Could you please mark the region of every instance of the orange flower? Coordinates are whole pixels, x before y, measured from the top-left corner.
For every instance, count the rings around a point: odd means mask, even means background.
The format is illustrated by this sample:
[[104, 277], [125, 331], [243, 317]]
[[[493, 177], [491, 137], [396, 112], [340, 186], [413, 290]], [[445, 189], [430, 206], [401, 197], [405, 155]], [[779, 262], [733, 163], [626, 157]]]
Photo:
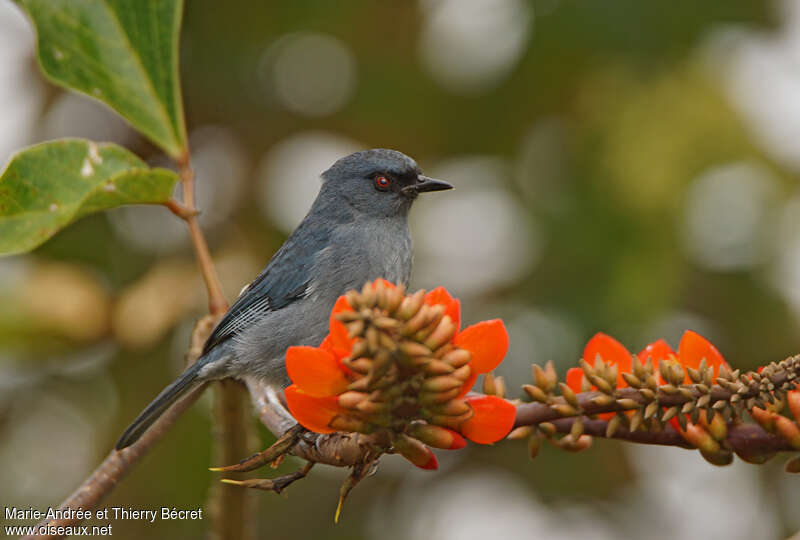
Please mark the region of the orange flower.
[[[603, 333], [596, 333], [584, 347], [583, 358], [589, 365], [594, 366], [597, 359], [601, 358], [606, 365], [618, 367], [618, 387], [628, 386], [620, 374], [624, 372], [630, 372], [632, 368], [632, 356], [623, 345], [613, 338]], [[573, 391], [578, 392], [582, 391], [584, 373], [581, 368], [569, 368], [566, 377], [566, 383]]]
[[[338, 299], [331, 313], [328, 335], [318, 347], [291, 346], [286, 355], [286, 368], [292, 383], [285, 393], [290, 412], [301, 425], [314, 432], [357, 431], [369, 433], [384, 429], [392, 433], [393, 447], [413, 463], [424, 468], [435, 467], [436, 462], [429, 450], [420, 450], [420, 442], [439, 448], [454, 449], [464, 447], [462, 435], [477, 443], [490, 444], [503, 438], [512, 429], [516, 414], [515, 406], [493, 395], [464, 399], [480, 373], [487, 373], [498, 366], [508, 350], [508, 335], [501, 320], [483, 321], [460, 331], [460, 303], [441, 286], [427, 293], [405, 296], [402, 289], [384, 280], [377, 280], [363, 289], [361, 295], [351, 293]], [[350, 301], [372, 307], [354, 309]]]
[[[677, 355], [665, 341], [660, 339], [648, 345], [637, 354], [637, 359], [644, 364], [650, 358], [657, 373], [659, 361], [671, 359], [676, 361], [685, 368], [698, 368], [704, 357], [707, 365], [713, 368], [713, 375], [715, 379], [718, 375], [720, 366], [728, 365], [717, 349], [707, 340], [695, 332], [688, 330], [682, 336]], [[621, 388], [628, 386], [621, 374], [625, 372], [632, 373], [632, 356], [624, 346], [613, 338], [603, 333], [597, 333], [585, 346], [583, 358], [589, 365], [594, 366], [598, 356], [608, 365], [616, 365], [619, 371], [617, 386]], [[566, 382], [574, 392], [581, 392], [584, 375], [582, 368], [570, 368], [567, 373]], [[684, 383], [688, 385], [691, 381], [687, 373]], [[659, 383], [665, 382], [659, 376]]]
[[472, 441], [481, 444], [491, 444], [505, 437], [512, 429], [515, 421], [516, 411], [508, 402], [495, 396], [482, 396], [471, 398], [466, 400], [473, 410], [473, 416], [464, 422], [461, 427], [462, 433]]
[[[605, 364], [611, 366], [616, 366], [618, 370], [617, 387], [623, 387], [628, 386], [622, 376], [622, 372], [630, 372], [632, 368], [632, 356], [624, 346], [613, 338], [603, 333], [598, 333], [587, 342], [582, 357], [589, 365], [594, 366], [598, 358], [602, 359]], [[569, 368], [566, 377], [566, 383], [574, 392], [581, 392], [583, 388], [584, 371], [580, 368]], [[597, 416], [602, 419], [607, 420], [613, 417], [616, 413], [604, 413]], [[597, 390], [592, 385], [591, 390]]]
[[[719, 376], [719, 370], [722, 366], [729, 367], [729, 366], [719, 351], [706, 339], [693, 331], [687, 330], [684, 334], [679, 345], [678, 358], [681, 365], [685, 367], [698, 368], [704, 357], [708, 366], [713, 368], [713, 381]], [[691, 382], [687, 375], [685, 385]]]
[[445, 305], [445, 315], [449, 316], [455, 325], [456, 333], [452, 340], [453, 345], [470, 351], [472, 355], [470, 363], [471, 371], [470, 378], [464, 383], [459, 397], [465, 396], [474, 385], [479, 374], [484, 374], [494, 370], [502, 361], [509, 347], [509, 338], [503, 322], [499, 319], [479, 322], [460, 331], [460, 301], [453, 298], [445, 288], [440, 286], [427, 293], [424, 298], [424, 303], [430, 305]]
[[[648, 359], [652, 361], [659, 385], [665, 383], [658, 371], [659, 362], [667, 360], [677, 361], [682, 367], [697, 369], [704, 358], [707, 365], [712, 368], [714, 381], [718, 375], [720, 367], [728, 365], [720, 353], [708, 340], [691, 330], [687, 330], [682, 337], [677, 355], [662, 338], [649, 344], [635, 356], [643, 365]], [[597, 358], [601, 358], [608, 365], [617, 366], [619, 372], [617, 386], [621, 388], [629, 386], [622, 376], [623, 372], [632, 373], [632, 356], [624, 346], [613, 338], [603, 333], [597, 333], [585, 346], [583, 358], [589, 365], [594, 366]], [[575, 392], [582, 391], [584, 375], [582, 368], [569, 368], [566, 377], [566, 383]], [[605, 413], [597, 416], [604, 419], [613, 417], [615, 413]], [[676, 429], [681, 430], [677, 419], [673, 418], [670, 422]], [[691, 380], [687, 373], [683, 384], [690, 384]]]

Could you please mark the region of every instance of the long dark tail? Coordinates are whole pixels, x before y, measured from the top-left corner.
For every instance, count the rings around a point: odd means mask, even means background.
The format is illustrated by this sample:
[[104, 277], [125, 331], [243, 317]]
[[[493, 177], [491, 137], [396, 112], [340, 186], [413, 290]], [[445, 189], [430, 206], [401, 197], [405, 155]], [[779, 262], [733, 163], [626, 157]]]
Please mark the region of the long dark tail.
[[205, 362], [197, 362], [188, 368], [174, 381], [161, 392], [136, 418], [122, 434], [116, 445], [116, 449], [120, 450], [129, 446], [136, 442], [145, 431], [175, 402], [199, 383], [198, 372]]

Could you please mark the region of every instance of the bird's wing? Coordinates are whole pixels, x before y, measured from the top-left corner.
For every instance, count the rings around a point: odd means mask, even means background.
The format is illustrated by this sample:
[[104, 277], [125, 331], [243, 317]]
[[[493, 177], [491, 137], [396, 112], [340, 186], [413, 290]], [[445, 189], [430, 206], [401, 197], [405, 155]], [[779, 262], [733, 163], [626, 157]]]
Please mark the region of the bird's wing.
[[273, 257], [258, 277], [246, 288], [212, 332], [204, 346], [204, 354], [220, 343], [238, 334], [269, 313], [280, 309], [300, 299], [307, 294], [311, 281], [311, 272], [316, 254], [327, 245], [327, 235], [317, 233], [307, 236], [301, 234], [302, 224]]

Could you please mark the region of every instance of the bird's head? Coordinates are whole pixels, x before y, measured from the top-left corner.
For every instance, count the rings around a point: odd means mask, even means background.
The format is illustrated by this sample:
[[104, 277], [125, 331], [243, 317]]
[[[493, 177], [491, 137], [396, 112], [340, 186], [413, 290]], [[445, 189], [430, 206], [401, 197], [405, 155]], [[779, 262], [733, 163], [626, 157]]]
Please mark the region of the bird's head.
[[324, 195], [349, 204], [355, 211], [378, 217], [388, 217], [407, 214], [413, 201], [421, 192], [447, 190], [454, 187], [449, 183], [424, 176], [414, 160], [400, 152], [386, 149], [372, 149], [353, 153], [336, 161], [333, 166], [322, 174]]

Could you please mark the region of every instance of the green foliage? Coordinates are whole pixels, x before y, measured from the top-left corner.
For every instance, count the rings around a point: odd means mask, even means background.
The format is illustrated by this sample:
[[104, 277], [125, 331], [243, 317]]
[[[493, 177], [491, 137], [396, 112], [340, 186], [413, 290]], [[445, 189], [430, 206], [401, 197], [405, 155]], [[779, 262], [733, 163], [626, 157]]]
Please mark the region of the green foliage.
[[44, 73], [56, 84], [85, 93], [106, 103], [124, 117], [137, 129], [172, 156], [177, 158], [186, 148], [186, 137], [178, 69], [178, 42], [183, 4], [182, 0], [138, 0], [134, 2], [122, 0], [17, 0], [34, 22], [38, 36], [38, 59]]
[[21, 151], [13, 157], [0, 178], [0, 254], [18, 253], [30, 250], [41, 244], [63, 227], [87, 214], [128, 204], [161, 203], [169, 200], [178, 177], [173, 171], [159, 168], [151, 169], [140, 159], [130, 152], [114, 144], [98, 144], [77, 138], [43, 143]]

